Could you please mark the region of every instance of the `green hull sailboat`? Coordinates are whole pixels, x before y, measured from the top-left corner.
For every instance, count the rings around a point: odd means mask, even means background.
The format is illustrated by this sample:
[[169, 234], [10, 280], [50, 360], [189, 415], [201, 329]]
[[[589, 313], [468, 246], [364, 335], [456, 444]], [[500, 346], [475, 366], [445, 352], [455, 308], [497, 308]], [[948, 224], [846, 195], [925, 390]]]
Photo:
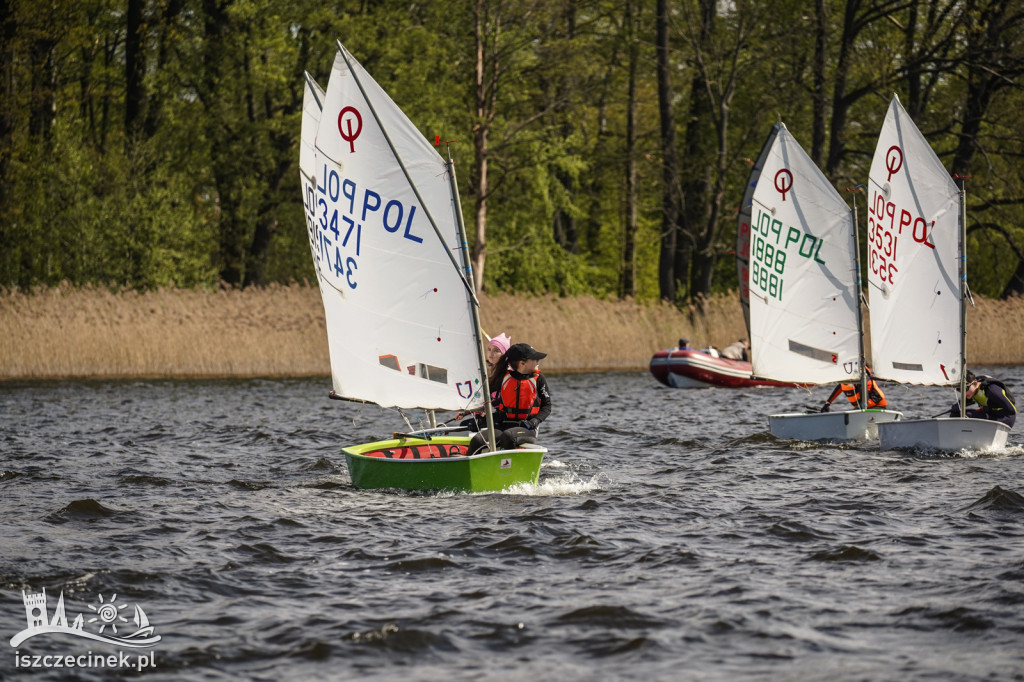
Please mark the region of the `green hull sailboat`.
[[[332, 397], [396, 408], [427, 410], [432, 424], [434, 411], [483, 411], [493, 435], [479, 313], [452, 159], [446, 161], [340, 42], [326, 92], [307, 73], [304, 97], [300, 154], [300, 172], [310, 247], [324, 306], [333, 383]], [[398, 434], [392, 439], [343, 448], [353, 485], [359, 488], [392, 488], [409, 490], [498, 491], [522, 483], [536, 483], [546, 448], [530, 445], [509, 451], [498, 451], [492, 435], [485, 451], [468, 455], [470, 436], [434, 429], [427, 433]]]
[[396, 488], [408, 490], [434, 490], [480, 492], [503, 490], [519, 484], [537, 484], [540, 466], [547, 448], [535, 445], [511, 450], [489, 451], [467, 457], [468, 436], [443, 436], [430, 438], [400, 438], [352, 446], [343, 448], [352, 482], [357, 488]]

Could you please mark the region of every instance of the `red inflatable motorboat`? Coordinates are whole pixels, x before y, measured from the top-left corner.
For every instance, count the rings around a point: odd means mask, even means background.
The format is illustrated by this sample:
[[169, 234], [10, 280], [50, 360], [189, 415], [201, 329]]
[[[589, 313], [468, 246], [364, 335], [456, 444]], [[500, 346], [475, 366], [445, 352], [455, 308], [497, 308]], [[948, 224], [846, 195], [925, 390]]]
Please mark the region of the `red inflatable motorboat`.
[[796, 387], [805, 385], [801, 384], [758, 379], [751, 376], [752, 367], [749, 362], [728, 359], [720, 357], [710, 352], [691, 349], [668, 349], [656, 352], [650, 360], [650, 370], [653, 376], [664, 385], [675, 388], [704, 388], [718, 386], [722, 387], [739, 388], [767, 386], [782, 387]]

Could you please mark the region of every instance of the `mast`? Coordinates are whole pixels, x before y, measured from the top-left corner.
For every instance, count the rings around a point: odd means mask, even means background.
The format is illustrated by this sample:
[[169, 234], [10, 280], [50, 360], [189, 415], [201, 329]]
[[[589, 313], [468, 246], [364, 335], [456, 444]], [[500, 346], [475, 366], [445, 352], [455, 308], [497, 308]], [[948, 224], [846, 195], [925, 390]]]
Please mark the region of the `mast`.
[[864, 343], [863, 315], [861, 307], [862, 297], [862, 270], [859, 252], [859, 229], [856, 198], [856, 193], [867, 186], [862, 184], [853, 188], [854, 253], [854, 260], [856, 271], [857, 285], [856, 296], [857, 300], [856, 311], [858, 334], [858, 348], [860, 368], [860, 409], [866, 409], [868, 404], [867, 387], [867, 376]]
[[491, 403], [491, 393], [489, 385], [489, 379], [486, 369], [486, 359], [482, 341], [481, 326], [479, 315], [479, 305], [474, 295], [472, 266], [468, 251], [467, 238], [455, 174], [455, 167], [451, 154], [450, 143], [446, 143], [448, 173], [453, 204], [460, 242], [458, 249], [460, 254], [465, 274], [465, 279], [470, 283], [470, 293], [469, 302], [472, 315], [473, 333], [476, 343], [478, 362], [482, 385], [486, 426], [488, 433], [488, 445], [491, 452], [497, 451]]
[[966, 414], [966, 380], [965, 376], [966, 362], [966, 301], [968, 294], [966, 280], [966, 205], [965, 180], [964, 176], [959, 176], [960, 184], [959, 198], [960, 202], [960, 221], [958, 239], [959, 243], [958, 274], [960, 282], [959, 319], [960, 327], [960, 341], [959, 374], [960, 392], [959, 396], [960, 417], [964, 418]]

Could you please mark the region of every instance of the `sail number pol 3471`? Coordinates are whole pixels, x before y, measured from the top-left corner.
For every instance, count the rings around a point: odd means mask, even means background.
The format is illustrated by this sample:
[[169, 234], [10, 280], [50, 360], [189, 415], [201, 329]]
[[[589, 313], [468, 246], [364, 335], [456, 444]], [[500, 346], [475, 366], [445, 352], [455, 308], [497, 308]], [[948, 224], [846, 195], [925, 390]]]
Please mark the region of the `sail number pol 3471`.
[[413, 233], [413, 221], [417, 211], [417, 205], [407, 205], [396, 199], [385, 200], [380, 193], [368, 188], [360, 189], [352, 179], [342, 179], [338, 172], [324, 164], [316, 180], [316, 190], [317, 238], [320, 254], [326, 265], [326, 269], [345, 281], [352, 290], [359, 286], [357, 273], [364, 225], [370, 230], [380, 226], [387, 232], [419, 244], [423, 242], [423, 238]]

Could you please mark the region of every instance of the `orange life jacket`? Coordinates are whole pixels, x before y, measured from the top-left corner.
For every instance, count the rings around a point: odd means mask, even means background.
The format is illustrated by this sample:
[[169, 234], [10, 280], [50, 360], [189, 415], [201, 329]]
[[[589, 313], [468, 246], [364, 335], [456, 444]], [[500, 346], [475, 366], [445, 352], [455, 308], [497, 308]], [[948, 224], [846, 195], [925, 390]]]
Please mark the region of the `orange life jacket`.
[[497, 409], [510, 421], [517, 421], [526, 420], [540, 412], [540, 401], [537, 384], [538, 369], [533, 375], [526, 379], [518, 379], [510, 372], [504, 377], [499, 392]]
[[[867, 409], [887, 407], [887, 401], [881, 390], [872, 379], [868, 379], [867, 384], [868, 398]], [[860, 384], [852, 384], [842, 383], [841, 386], [843, 392], [851, 403], [856, 407], [860, 404]]]

